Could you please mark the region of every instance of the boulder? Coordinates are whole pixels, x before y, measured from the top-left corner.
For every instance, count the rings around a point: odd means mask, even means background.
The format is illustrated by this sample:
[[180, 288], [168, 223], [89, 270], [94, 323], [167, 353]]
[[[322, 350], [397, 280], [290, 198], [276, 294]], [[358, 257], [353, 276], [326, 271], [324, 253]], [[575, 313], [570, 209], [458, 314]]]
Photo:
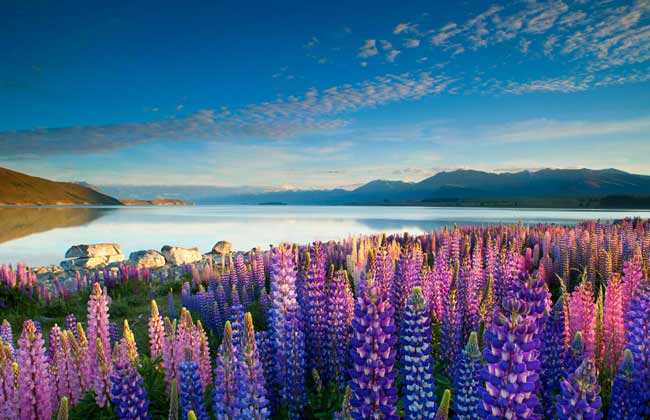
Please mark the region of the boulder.
[[183, 248], [166, 245], [162, 247], [161, 252], [165, 259], [167, 263], [174, 265], [180, 265], [194, 263], [202, 260], [202, 256], [198, 248]]
[[110, 243], [105, 244], [82, 244], [73, 246], [65, 253], [65, 258], [80, 258], [103, 257], [117, 255], [121, 255], [122, 253], [120, 244]]
[[149, 269], [160, 268], [164, 266], [166, 262], [165, 257], [159, 252], [155, 250], [142, 250], [131, 253], [129, 257], [131, 264], [145, 267]]
[[232, 252], [232, 245], [229, 241], [221, 241], [217, 242], [212, 248], [212, 253], [224, 255]]
[[84, 269], [93, 269], [98, 267], [102, 267], [112, 263], [118, 263], [124, 261], [124, 255], [118, 254], [119, 255], [101, 256], [97, 256], [85, 258], [79, 258], [67, 260], [62, 261], [60, 265], [63, 269], [67, 270]]

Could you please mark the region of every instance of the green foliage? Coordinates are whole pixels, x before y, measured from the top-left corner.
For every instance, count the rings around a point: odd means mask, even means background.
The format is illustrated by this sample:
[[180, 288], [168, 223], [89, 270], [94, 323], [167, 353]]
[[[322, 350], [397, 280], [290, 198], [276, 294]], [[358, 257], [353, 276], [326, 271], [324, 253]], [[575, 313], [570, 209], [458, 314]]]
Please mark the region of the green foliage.
[[168, 415], [170, 402], [166, 392], [166, 385], [164, 377], [164, 372], [162, 368], [162, 359], [159, 357], [152, 359], [146, 356], [140, 356], [140, 363], [139, 372], [143, 378], [143, 386], [147, 391], [150, 402], [149, 408], [149, 412], [153, 418], [164, 418]]
[[96, 404], [94, 396], [92, 393], [87, 393], [82, 400], [81, 400], [73, 407], [69, 410], [69, 420], [85, 420], [89, 419], [100, 420], [118, 420], [117, 416], [112, 408], [108, 406], [101, 408]]

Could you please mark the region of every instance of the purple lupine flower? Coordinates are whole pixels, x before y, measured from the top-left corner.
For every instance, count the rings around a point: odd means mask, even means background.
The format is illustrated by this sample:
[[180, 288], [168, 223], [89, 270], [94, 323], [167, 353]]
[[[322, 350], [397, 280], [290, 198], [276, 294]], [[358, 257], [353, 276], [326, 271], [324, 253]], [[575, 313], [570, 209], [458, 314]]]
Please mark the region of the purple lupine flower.
[[[204, 390], [199, 371], [199, 367], [197, 363], [188, 358], [179, 365], [179, 392], [181, 412], [183, 420], [188, 420], [188, 411], [194, 411], [195, 415], [198, 420], [209, 420], [206, 408], [204, 397]], [[219, 419], [218, 415], [216, 418]]]
[[402, 380], [402, 388], [405, 411], [405, 419], [427, 419], [433, 417], [436, 412], [436, 402], [431, 342], [432, 336], [428, 306], [425, 302], [421, 287], [417, 286], [413, 288], [404, 313], [400, 330], [400, 348]]
[[267, 392], [266, 396], [269, 401], [269, 409], [273, 410], [275, 406], [274, 394], [268, 390], [271, 383], [272, 385], [274, 371], [275, 369], [274, 364], [272, 343], [270, 337], [269, 331], [256, 331], [255, 337], [265, 381]]
[[158, 309], [157, 304], [155, 300], [151, 300], [151, 312], [148, 323], [148, 327], [150, 350], [150, 354], [151, 358], [162, 356], [163, 348], [165, 337], [164, 338], [165, 333], [164, 329], [163, 320]]
[[420, 285], [420, 278], [419, 274], [421, 267], [421, 251], [414, 246], [410, 247], [404, 249], [398, 261], [395, 277], [393, 284], [391, 299], [391, 303], [395, 311], [395, 321], [397, 325], [400, 325], [403, 314], [413, 287]]
[[175, 349], [176, 325], [176, 320], [172, 321], [167, 316], [164, 320], [164, 329], [165, 331], [162, 351], [163, 367], [165, 375], [165, 380], [167, 387], [168, 395], [171, 391], [172, 382], [177, 379], [177, 372], [178, 366], [176, 362], [176, 356], [175, 351], [180, 349]]
[[481, 399], [479, 394], [481, 383], [481, 353], [478, 344], [477, 332], [472, 332], [465, 347], [460, 356], [454, 381], [454, 385], [455, 393], [453, 402], [453, 406], [455, 415], [454, 420], [472, 420], [478, 418], [478, 410]]
[[239, 402], [237, 398], [237, 380], [238, 362], [236, 353], [236, 349], [233, 342], [233, 332], [230, 321], [226, 321], [224, 329], [224, 333], [217, 357], [214, 375], [214, 388], [212, 392], [213, 410], [217, 420], [233, 420], [238, 413], [239, 409]]
[[577, 332], [581, 332], [585, 348], [585, 355], [589, 358], [594, 358], [595, 354], [595, 305], [593, 289], [593, 285], [589, 281], [585, 280], [572, 292], [569, 301], [569, 308], [570, 314], [569, 318], [570, 332], [572, 336]]
[[110, 399], [111, 385], [110, 377], [113, 369], [113, 365], [109, 356], [104, 353], [102, 339], [98, 337], [96, 340], [96, 358], [94, 366], [93, 376], [94, 380], [93, 383], [96, 402], [99, 407], [104, 407]]
[[5, 345], [9, 345], [13, 347], [14, 345], [13, 340], [13, 336], [12, 327], [10, 323], [5, 319], [4, 319], [0, 325], [0, 337]]
[[350, 372], [351, 377], [350, 386], [353, 392], [351, 402], [353, 408], [351, 414], [353, 419], [365, 419], [380, 418], [388, 420], [399, 420], [396, 412], [397, 392], [393, 384], [398, 372], [394, 369], [397, 339], [393, 315], [394, 311], [387, 296], [383, 297], [371, 276], [357, 299], [352, 323], [353, 329], [353, 335], [351, 341], [351, 355], [353, 363], [353, 367]]
[[9, 419], [18, 418], [19, 384], [18, 378], [19, 374], [13, 347], [8, 343], [4, 343], [0, 336], [0, 418]]
[[564, 295], [561, 295], [553, 307], [552, 314], [545, 322], [543, 328], [544, 345], [541, 348], [541, 355], [542, 373], [541, 377], [543, 393], [542, 394], [542, 403], [545, 415], [549, 418], [553, 418], [555, 411], [555, 397], [560, 390], [560, 384], [565, 375], [564, 363], [565, 347], [565, 337], [564, 339], [565, 324]]
[[[650, 285], [644, 284], [639, 287], [630, 302], [629, 308], [626, 317], [626, 335], [628, 343], [627, 347], [631, 352], [633, 357], [635, 370], [638, 384], [646, 384], [650, 383]], [[647, 386], [642, 386], [637, 390], [640, 399], [639, 412], [640, 417], [650, 416], [650, 388]]]
[[172, 320], [177, 319], [177, 316], [174, 304], [174, 299], [173, 294], [171, 289], [170, 289], [167, 296], [167, 302], [168, 306], [169, 318]]
[[540, 370], [538, 333], [537, 314], [531, 312], [531, 307], [519, 296], [528, 294], [534, 287], [535, 280], [529, 277], [513, 284], [513, 293], [502, 300], [501, 309], [495, 314], [490, 328], [485, 334], [485, 347], [483, 353], [487, 363], [484, 368], [483, 375], [486, 382], [482, 394], [482, 402], [479, 407], [479, 412], [482, 417], [490, 420], [503, 418], [524, 419], [540, 419], [540, 406], [536, 393], [539, 381], [538, 377]]
[[19, 418], [27, 420], [50, 419], [53, 413], [52, 400], [52, 386], [50, 380], [50, 365], [47, 358], [41, 333], [37, 331], [33, 321], [29, 320], [23, 324], [23, 331], [18, 342], [18, 349], [17, 360], [19, 368]]
[[262, 292], [266, 290], [266, 277], [264, 265], [264, 260], [263, 253], [257, 252], [253, 260], [254, 265], [253, 267], [254, 275], [256, 286], [256, 295], [259, 296]]
[[638, 390], [644, 386], [636, 382], [636, 378], [632, 353], [629, 349], [625, 349], [623, 361], [614, 379], [611, 394], [611, 398], [608, 416], [611, 419], [641, 420], [639, 413], [640, 403], [638, 394]]
[[114, 348], [115, 344], [120, 342], [121, 339], [119, 331], [119, 328], [116, 322], [109, 322], [108, 328], [109, 332], [110, 348]]
[[66, 396], [72, 407], [82, 398], [82, 389], [80, 377], [77, 364], [74, 359], [71, 342], [75, 339], [71, 332], [67, 330], [60, 333], [59, 341], [52, 360], [52, 364], [54, 373], [53, 378], [53, 387], [56, 392], [56, 397], [55, 402]]
[[388, 297], [393, 285], [395, 270], [395, 263], [386, 248], [382, 247], [378, 251], [374, 261], [373, 271], [375, 280], [381, 293]]
[[271, 291], [272, 305], [269, 318], [269, 325], [275, 362], [274, 383], [277, 387], [281, 403], [288, 404], [290, 417], [295, 418], [299, 417], [305, 402], [305, 349], [304, 335], [302, 331], [302, 317], [296, 294], [296, 272], [293, 252], [289, 246], [282, 245], [273, 249], [271, 257]]
[[351, 333], [351, 324], [354, 313], [354, 301], [347, 276], [346, 270], [339, 270], [334, 273], [331, 279], [327, 299], [327, 318], [328, 338], [325, 353], [327, 362], [326, 378], [330, 381], [336, 381], [340, 390], [344, 390], [347, 385], [350, 365], [349, 344]]
[[309, 368], [314, 368], [323, 375], [325, 368], [324, 352], [327, 332], [326, 317], [326, 301], [327, 295], [326, 291], [325, 256], [324, 249], [320, 243], [315, 243], [305, 255], [307, 270], [304, 277], [303, 286], [303, 293], [305, 301], [303, 306], [305, 338], [309, 364]]
[[563, 367], [564, 373], [563, 378], [567, 377], [575, 371], [582, 363], [585, 358], [585, 350], [582, 335], [579, 331], [572, 339], [570, 347], [565, 351], [565, 355], [563, 361]]
[[259, 353], [257, 347], [252, 317], [249, 312], [245, 314], [243, 347], [239, 349], [238, 355], [239, 359], [239, 369], [237, 373], [237, 384], [238, 392], [237, 399], [239, 403], [239, 411], [237, 417], [238, 420], [263, 420], [269, 417], [268, 401], [266, 397], [265, 380]]
[[116, 364], [110, 378], [112, 384], [111, 389], [111, 400], [118, 418], [121, 420], [149, 420], [151, 416], [148, 411], [149, 403], [147, 392], [143, 385], [143, 379], [135, 367], [130, 362], [126, 361], [125, 363], [119, 362]]
[[65, 325], [66, 325], [66, 329], [72, 332], [76, 339], [78, 339], [77, 331], [76, 327], [77, 323], [77, 319], [74, 313], [70, 313], [66, 318]]
[[601, 411], [602, 402], [599, 395], [600, 391], [600, 387], [598, 384], [597, 372], [592, 359], [586, 358], [574, 373], [561, 383], [561, 392], [558, 396], [556, 405], [558, 420], [565, 420], [574, 419], [597, 420], [602, 419], [603, 415]]
[[97, 339], [101, 339], [103, 350], [105, 356], [111, 354], [111, 344], [109, 336], [109, 320], [107, 295], [102, 289], [99, 283], [94, 283], [92, 292], [89, 297], [88, 306], [88, 333], [87, 331], [89, 358], [91, 365], [91, 370], [95, 371], [97, 368], [97, 351], [96, 347]]
[[448, 377], [453, 377], [455, 370], [455, 366], [457, 359], [457, 354], [461, 351], [462, 345], [462, 315], [459, 306], [456, 287], [452, 287], [449, 292], [449, 296], [444, 300], [447, 302], [443, 311], [441, 326], [441, 335], [440, 348], [441, 358], [444, 363], [444, 370]]

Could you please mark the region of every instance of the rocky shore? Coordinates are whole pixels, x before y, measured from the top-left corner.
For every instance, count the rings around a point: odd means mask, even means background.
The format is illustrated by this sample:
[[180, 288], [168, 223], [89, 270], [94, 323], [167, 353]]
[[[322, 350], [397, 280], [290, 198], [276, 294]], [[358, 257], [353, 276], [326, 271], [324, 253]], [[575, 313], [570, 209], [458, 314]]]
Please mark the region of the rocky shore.
[[80, 244], [72, 246], [65, 252], [63, 261], [58, 265], [52, 265], [40, 267], [29, 267], [36, 275], [38, 280], [46, 282], [56, 279], [66, 279], [75, 277], [77, 272], [108, 269], [110, 271], [119, 270], [121, 265], [134, 266], [145, 268], [152, 273], [162, 272], [167, 273], [181, 271], [183, 266], [187, 264], [196, 264], [201, 267], [207, 263], [219, 265], [224, 265], [228, 258], [233, 258], [233, 254], [247, 254], [243, 252], [233, 252], [231, 243], [223, 240], [217, 242], [209, 252], [202, 254], [198, 247], [188, 248], [169, 245], [165, 245], [159, 250], [151, 249], [134, 251], [126, 258], [119, 243]]

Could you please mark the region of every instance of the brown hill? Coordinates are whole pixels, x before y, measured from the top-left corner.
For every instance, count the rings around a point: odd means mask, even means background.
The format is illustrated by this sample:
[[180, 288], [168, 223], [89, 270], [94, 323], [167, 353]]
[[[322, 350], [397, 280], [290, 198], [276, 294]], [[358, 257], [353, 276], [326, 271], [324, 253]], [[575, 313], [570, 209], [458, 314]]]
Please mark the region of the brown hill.
[[0, 205], [121, 205], [120, 201], [87, 187], [72, 183], [51, 181], [43, 178], [35, 177], [0, 167]]

